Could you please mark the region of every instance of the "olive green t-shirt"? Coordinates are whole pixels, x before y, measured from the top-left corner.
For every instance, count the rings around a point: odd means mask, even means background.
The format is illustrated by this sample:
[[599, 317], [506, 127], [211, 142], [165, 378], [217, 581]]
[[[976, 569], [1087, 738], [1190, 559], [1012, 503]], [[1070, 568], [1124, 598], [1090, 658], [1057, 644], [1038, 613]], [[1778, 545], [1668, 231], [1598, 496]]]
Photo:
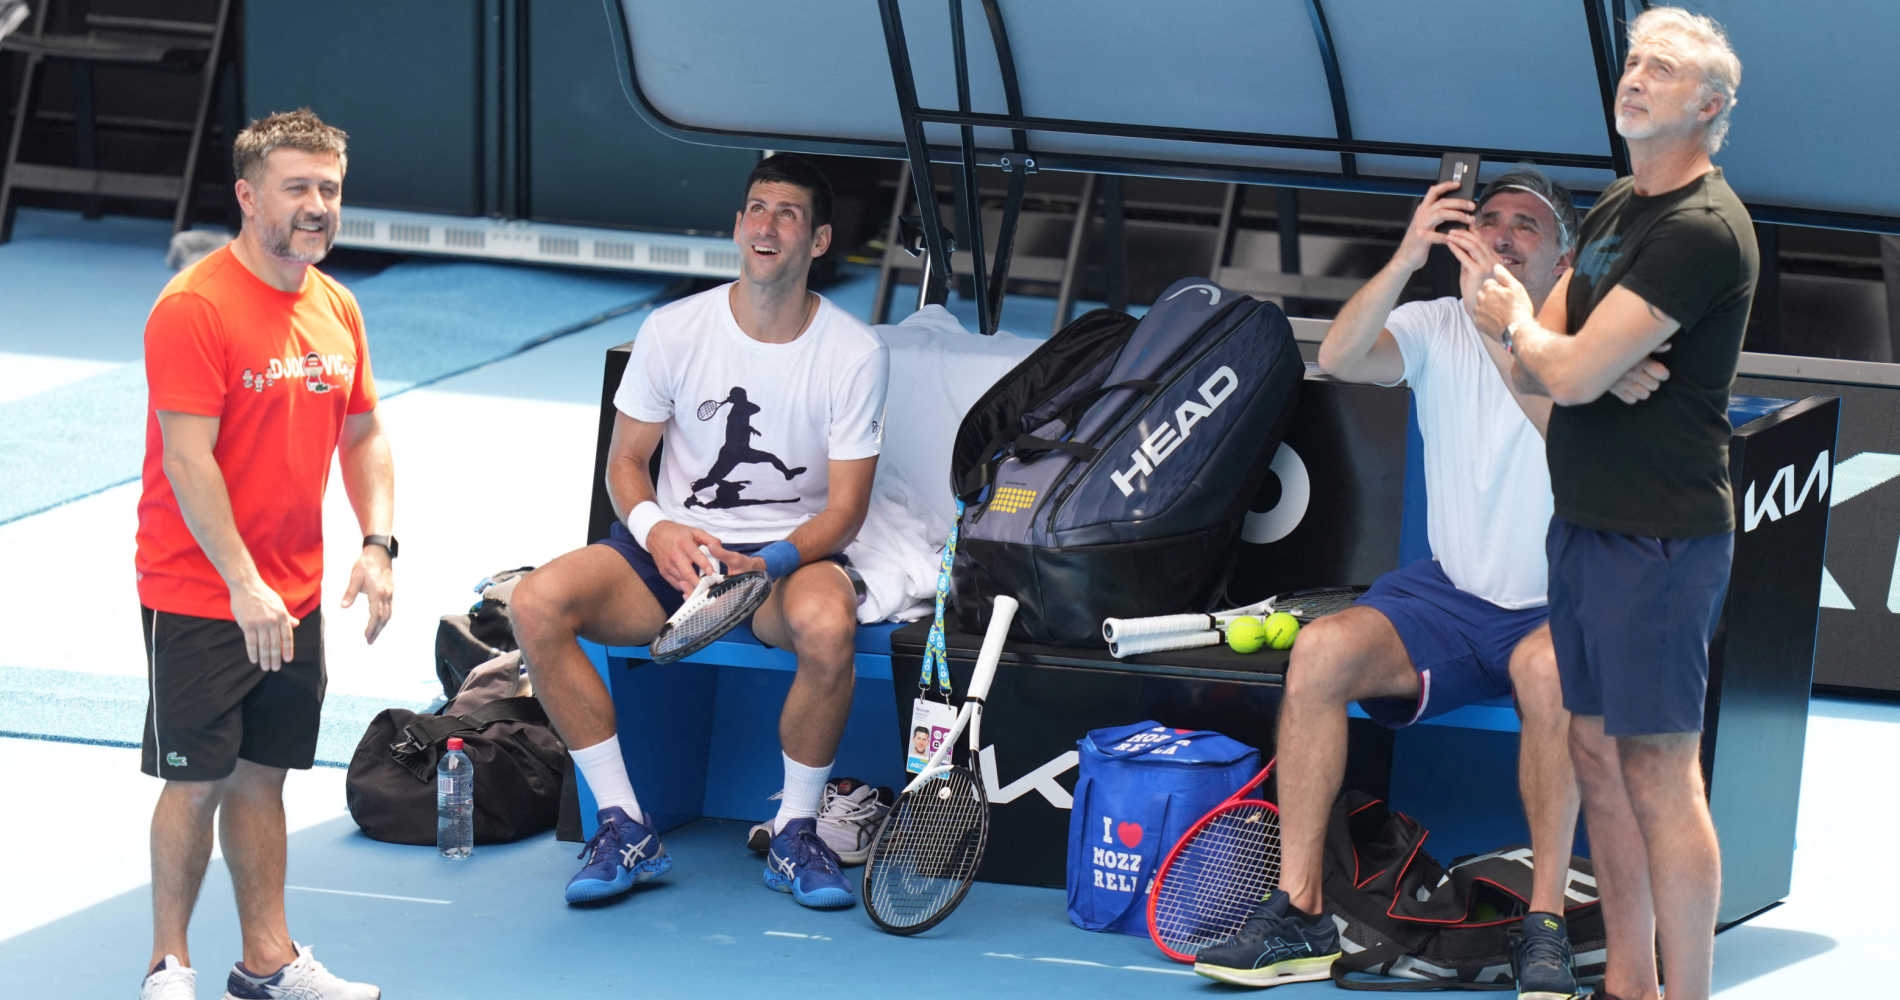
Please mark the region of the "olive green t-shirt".
[[1620, 178], [1607, 189], [1581, 225], [1577, 260], [1566, 295], [1568, 334], [1576, 334], [1611, 289], [1621, 285], [1681, 325], [1661, 359], [1671, 375], [1649, 399], [1629, 406], [1607, 392], [1589, 404], [1555, 407], [1548, 423], [1547, 450], [1556, 515], [1588, 528], [1636, 536], [1691, 537], [1733, 531], [1733, 507], [1728, 470], [1728, 403], [1760, 263], [1751, 218], [1718, 169], [1676, 190], [1652, 196], [1637, 195], [1630, 178]]

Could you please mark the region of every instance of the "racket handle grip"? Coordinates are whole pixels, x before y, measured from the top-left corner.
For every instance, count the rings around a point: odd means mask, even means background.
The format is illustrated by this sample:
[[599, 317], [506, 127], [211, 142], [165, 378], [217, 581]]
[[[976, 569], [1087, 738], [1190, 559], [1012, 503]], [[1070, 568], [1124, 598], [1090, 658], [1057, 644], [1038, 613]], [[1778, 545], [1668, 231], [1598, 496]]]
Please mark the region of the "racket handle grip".
[[1119, 639], [1111, 642], [1108, 647], [1112, 655], [1119, 658], [1153, 652], [1197, 648], [1216, 645], [1222, 641], [1221, 634], [1213, 630], [1192, 632], [1179, 632], [1162, 635], [1139, 636], [1129, 639]]
[[[1150, 636], [1161, 636], [1204, 631], [1215, 627], [1213, 616], [1197, 613], [1180, 614], [1137, 618], [1110, 618], [1103, 620], [1103, 638], [1112, 644]], [[1182, 648], [1178, 647], [1156, 647], [1161, 648]]]
[[992, 613], [981, 649], [973, 669], [972, 677], [966, 696], [981, 700], [986, 697], [994, 677], [1006, 639], [1007, 633], [1019, 605], [1015, 599], [1006, 595], [998, 595], [994, 600]]

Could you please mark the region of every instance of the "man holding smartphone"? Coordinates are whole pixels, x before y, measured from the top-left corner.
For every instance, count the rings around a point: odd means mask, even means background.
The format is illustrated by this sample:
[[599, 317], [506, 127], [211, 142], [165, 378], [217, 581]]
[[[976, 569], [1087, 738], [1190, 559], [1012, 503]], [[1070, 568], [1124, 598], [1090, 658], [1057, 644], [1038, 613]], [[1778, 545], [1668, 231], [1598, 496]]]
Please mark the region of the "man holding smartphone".
[[[1516, 385], [1546, 391], [1557, 404], [1548, 423], [1548, 457], [1555, 504], [1548, 536], [1552, 629], [1607, 926], [1610, 966], [1601, 995], [1614, 1000], [1655, 1000], [1660, 994], [1651, 942], [1659, 942], [1671, 1000], [1702, 1000], [1710, 995], [1714, 927], [1720, 894], [1720, 856], [1700, 770], [1699, 749], [1708, 672], [1707, 647], [1723, 606], [1733, 545], [1733, 506], [1726, 453], [1731, 431], [1726, 410], [1760, 263], [1749, 214], [1710, 160], [1726, 136], [1741, 66], [1719, 23], [1677, 8], [1649, 9], [1631, 23], [1629, 52], [1616, 95], [1615, 125], [1628, 144], [1632, 173], [1609, 186], [1583, 223], [1578, 264], [1539, 307], [1516, 276], [1477, 257], [1470, 241], [1452, 239], [1479, 328], [1513, 354]], [[1672, 375], [1643, 406], [1627, 407], [1602, 398], [1617, 374], [1668, 345]]]
[[[1553, 288], [1572, 262], [1578, 220], [1569, 193], [1532, 168], [1502, 173], [1474, 203], [1476, 158], [1446, 158], [1462, 166], [1429, 189], [1390, 262], [1343, 307], [1320, 346], [1319, 363], [1328, 373], [1347, 381], [1412, 387], [1423, 439], [1432, 557], [1383, 575], [1354, 608], [1319, 619], [1301, 631], [1292, 653], [1278, 727], [1277, 764], [1282, 850], [1279, 886], [1235, 937], [1197, 955], [1196, 972], [1222, 981], [1256, 987], [1327, 978], [1342, 948], [1322, 898], [1323, 843], [1347, 755], [1347, 708], [1356, 700], [1372, 719], [1397, 729], [1483, 699], [1514, 694], [1522, 719], [1519, 788], [1538, 864], [1529, 914], [1521, 923], [1512, 963], [1520, 998], [1568, 1000], [1577, 990], [1563, 910], [1579, 799], [1566, 744], [1568, 729], [1547, 620], [1543, 539], [1553, 507], [1541, 433], [1552, 409], [1549, 398], [1511, 388], [1509, 354], [1475, 329], [1465, 303], [1454, 297], [1398, 305], [1400, 294], [1435, 246], [1458, 237], [1476, 254], [1514, 274], [1538, 301]], [[1625, 389], [1635, 399], [1661, 372], [1654, 365], [1632, 374]]]

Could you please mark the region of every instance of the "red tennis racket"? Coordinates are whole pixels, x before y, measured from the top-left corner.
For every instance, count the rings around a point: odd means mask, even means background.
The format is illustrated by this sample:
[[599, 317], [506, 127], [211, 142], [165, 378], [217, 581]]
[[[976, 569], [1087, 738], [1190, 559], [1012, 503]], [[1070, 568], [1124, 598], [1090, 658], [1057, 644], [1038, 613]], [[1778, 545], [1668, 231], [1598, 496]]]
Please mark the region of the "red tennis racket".
[[1279, 882], [1281, 852], [1279, 814], [1275, 805], [1256, 795], [1275, 764], [1271, 762], [1246, 785], [1197, 821], [1171, 850], [1158, 871], [1148, 903], [1148, 925], [1151, 938], [1170, 959], [1191, 964], [1202, 949], [1231, 937]]

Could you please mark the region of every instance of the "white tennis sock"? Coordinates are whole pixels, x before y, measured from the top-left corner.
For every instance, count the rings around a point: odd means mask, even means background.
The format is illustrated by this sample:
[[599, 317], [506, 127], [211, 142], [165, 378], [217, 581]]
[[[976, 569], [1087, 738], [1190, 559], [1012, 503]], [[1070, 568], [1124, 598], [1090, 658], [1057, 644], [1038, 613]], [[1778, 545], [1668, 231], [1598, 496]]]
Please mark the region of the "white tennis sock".
[[601, 810], [616, 806], [625, 810], [629, 817], [641, 823], [646, 822], [632, 788], [616, 736], [592, 746], [570, 750], [571, 755]]
[[772, 826], [774, 833], [780, 832], [789, 821], [799, 818], [815, 818], [821, 805], [822, 797], [833, 763], [812, 767], [798, 763], [782, 752], [785, 776], [781, 804]]

